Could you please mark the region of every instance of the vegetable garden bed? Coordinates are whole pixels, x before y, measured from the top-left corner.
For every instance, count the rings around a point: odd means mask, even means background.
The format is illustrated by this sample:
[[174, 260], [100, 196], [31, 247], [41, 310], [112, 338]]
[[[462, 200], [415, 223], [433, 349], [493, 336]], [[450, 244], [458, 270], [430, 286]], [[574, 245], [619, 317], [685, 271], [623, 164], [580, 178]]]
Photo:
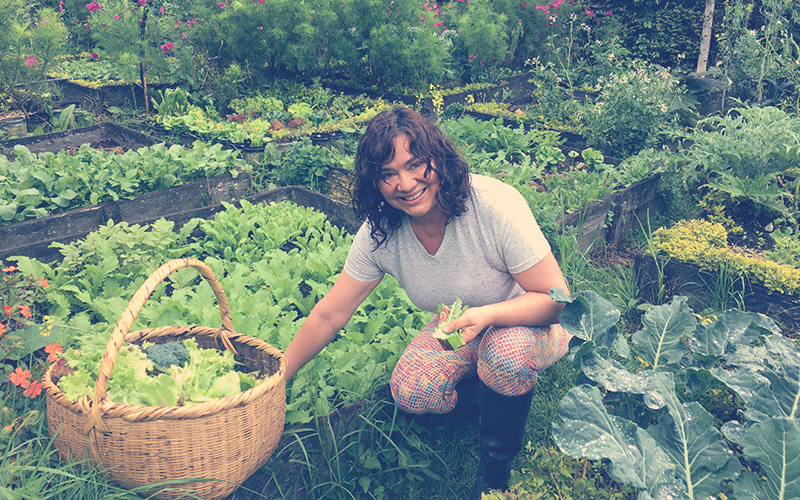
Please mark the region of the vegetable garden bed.
[[118, 147], [124, 150], [135, 150], [139, 148], [165, 142], [168, 148], [172, 143], [156, 137], [110, 121], [92, 126], [58, 132], [15, 139], [0, 141], [0, 154], [11, 157], [15, 146], [20, 145], [25, 146], [31, 153], [54, 152], [64, 149], [76, 148], [85, 143], [89, 143], [97, 147]]

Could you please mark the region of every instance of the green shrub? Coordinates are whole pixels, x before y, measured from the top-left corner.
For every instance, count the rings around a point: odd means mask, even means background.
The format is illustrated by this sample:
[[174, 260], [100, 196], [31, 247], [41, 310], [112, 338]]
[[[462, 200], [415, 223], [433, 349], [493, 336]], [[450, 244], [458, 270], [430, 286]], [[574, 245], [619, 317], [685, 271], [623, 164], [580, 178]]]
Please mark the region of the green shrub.
[[654, 246], [660, 254], [716, 272], [725, 267], [753, 281], [761, 283], [769, 289], [783, 294], [796, 295], [800, 292], [800, 269], [795, 267], [759, 258], [728, 248], [727, 241], [728, 234], [722, 224], [698, 219], [681, 221], [671, 228], [660, 228], [653, 232]]

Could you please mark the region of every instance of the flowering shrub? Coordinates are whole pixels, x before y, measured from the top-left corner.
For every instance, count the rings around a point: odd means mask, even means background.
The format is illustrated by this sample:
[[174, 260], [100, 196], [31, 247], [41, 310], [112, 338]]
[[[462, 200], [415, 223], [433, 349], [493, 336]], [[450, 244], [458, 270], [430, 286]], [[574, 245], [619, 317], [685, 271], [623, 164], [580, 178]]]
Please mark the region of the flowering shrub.
[[608, 77], [599, 78], [595, 90], [600, 94], [594, 105], [587, 109], [586, 120], [590, 134], [588, 140], [589, 145], [598, 144], [608, 146], [615, 157], [626, 158], [635, 154], [641, 150], [672, 139], [680, 133], [677, 127], [677, 110], [683, 102], [681, 98], [686, 92], [680, 87], [678, 79], [667, 70], [644, 62], [640, 62], [629, 68], [620, 67], [619, 71]]
[[[46, 343], [53, 331], [53, 322], [49, 316], [43, 316], [41, 325], [29, 324], [34, 318], [36, 311], [35, 305], [43, 299], [42, 294], [49, 284], [46, 278], [23, 274], [17, 266], [9, 266], [1, 268], [2, 280], [0, 284], [0, 302], [3, 308], [0, 318], [0, 369], [3, 375], [0, 384], [4, 403], [0, 406], [0, 442], [5, 445], [10, 439], [17, 443], [24, 441], [27, 430], [39, 421], [42, 412], [30, 408], [29, 401], [42, 395], [42, 376], [52, 363], [58, 363], [63, 350], [58, 342]], [[46, 359], [33, 355], [33, 351], [40, 349], [43, 345]]]
[[[85, 24], [91, 36], [90, 44], [94, 54], [93, 58], [102, 61], [115, 61], [124, 67], [118, 69], [117, 79], [127, 81], [139, 81], [141, 58], [139, 54], [143, 48], [147, 71], [146, 76], [148, 82], [166, 82], [176, 73], [184, 77], [196, 71], [197, 58], [192, 56], [193, 46], [189, 41], [195, 30], [198, 20], [190, 15], [180, 12], [175, 12], [169, 7], [156, 7], [143, 0], [137, 4], [124, 0], [94, 0], [86, 6], [89, 16]], [[145, 40], [141, 41], [142, 24], [147, 25], [144, 30]]]
[[43, 103], [51, 92], [49, 86], [44, 77], [56, 56], [64, 53], [66, 46], [67, 30], [62, 22], [60, 13], [53, 9], [47, 8], [29, 12], [24, 6], [17, 9], [18, 4], [14, 2], [2, 2], [0, 6], [0, 80], [0, 94], [4, 93], [11, 96], [11, 107], [25, 111], [43, 111]]

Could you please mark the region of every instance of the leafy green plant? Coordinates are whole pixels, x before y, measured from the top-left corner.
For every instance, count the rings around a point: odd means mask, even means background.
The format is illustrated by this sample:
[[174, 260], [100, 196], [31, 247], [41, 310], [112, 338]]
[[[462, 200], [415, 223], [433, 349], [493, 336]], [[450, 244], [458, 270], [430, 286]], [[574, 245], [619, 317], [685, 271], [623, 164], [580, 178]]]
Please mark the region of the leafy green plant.
[[[553, 436], [560, 449], [571, 456], [610, 460], [609, 474], [615, 481], [632, 486], [650, 498], [704, 498], [727, 490], [730, 481], [737, 498], [789, 498], [795, 496], [800, 469], [793, 459], [800, 436], [794, 406], [800, 387], [788, 371], [800, 358], [800, 351], [794, 342], [782, 336], [773, 321], [761, 315], [734, 310], [724, 311], [714, 322], [698, 323], [684, 297], [677, 297], [670, 303], [648, 309], [643, 318], [643, 327], [628, 340], [617, 333], [618, 310], [590, 289], [569, 296], [555, 289], [550, 296], [566, 305], [559, 322], [574, 336], [574, 366], [579, 367], [586, 382], [572, 389], [562, 401], [558, 411], [563, 423], [554, 427]], [[720, 428], [714, 416], [692, 397], [707, 393], [707, 388], [722, 381], [738, 397], [729, 399], [728, 404], [741, 405], [746, 411], [727, 410]], [[729, 441], [743, 447], [742, 460], [760, 467], [758, 475], [749, 470], [730, 446]]]
[[676, 111], [691, 105], [679, 86], [678, 79], [665, 69], [639, 62], [628, 68], [621, 68], [609, 77], [600, 79], [598, 85], [599, 95], [593, 106], [587, 108], [585, 118], [589, 132], [587, 144], [608, 147], [613, 155], [620, 158], [626, 158], [645, 148], [669, 141], [679, 134]]
[[63, 149], [57, 153], [32, 154], [25, 146], [18, 145], [14, 147], [15, 161], [10, 161], [0, 154], [0, 221], [6, 224], [44, 216], [90, 205], [132, 197], [143, 193], [175, 186], [195, 180], [228, 173], [235, 177], [241, 172], [249, 170], [249, 165], [234, 152], [222, 149], [221, 145], [212, 145], [196, 142], [191, 150], [175, 145], [168, 148], [163, 143], [141, 148], [137, 151], [130, 150], [120, 155], [93, 148], [90, 144], [83, 144], [73, 154]]
[[[234, 370], [235, 361], [232, 352], [213, 349], [201, 349], [194, 338], [182, 341], [186, 348], [188, 359], [182, 365], [176, 364], [166, 367], [156, 365], [147, 351], [148, 344], [139, 345], [127, 344], [121, 347], [109, 382], [108, 393], [110, 399], [121, 404], [160, 406], [173, 406], [204, 402], [209, 400], [232, 396], [256, 386], [258, 382], [253, 374], [246, 374]], [[72, 371], [58, 379], [57, 384], [69, 401], [77, 401], [81, 398], [93, 396], [103, 353], [89, 346], [69, 349], [62, 356]]]
[[[214, 270], [228, 297], [236, 330], [285, 349], [315, 303], [329, 290], [341, 270], [352, 236], [331, 225], [324, 214], [286, 202], [272, 205], [249, 205], [242, 201], [242, 209], [228, 206], [211, 221], [193, 220], [174, 233], [172, 223], [162, 220], [146, 227], [110, 223], [76, 243], [58, 245], [64, 257], [61, 262], [50, 265], [26, 257], [16, 258], [21, 271], [47, 276], [53, 291], [47, 295], [47, 306], [56, 326], [62, 329], [62, 345], [103, 351], [108, 340], [107, 331], [117, 320], [140, 283], [167, 258], [194, 257], [203, 260]], [[416, 309], [394, 279], [386, 278], [357, 310], [336, 341], [297, 374], [288, 386], [287, 426], [309, 421], [314, 407], [318, 414], [327, 414], [340, 405], [355, 402], [387, 383], [391, 369], [412, 336], [424, 326], [429, 316]], [[219, 320], [219, 310], [209, 289], [194, 286], [198, 276], [177, 271], [152, 293], [132, 328], [137, 329], [174, 324], [216, 324]]]
[[310, 187], [321, 191], [324, 185], [321, 181], [326, 175], [331, 163], [327, 149], [314, 146], [308, 137], [304, 137], [292, 144], [288, 153], [273, 169], [272, 174], [275, 183], [282, 186], [295, 185]]
[[729, 196], [727, 214], [732, 215], [743, 228], [760, 221], [764, 227], [770, 222], [781, 223], [791, 226], [796, 215], [797, 206], [784, 178], [794, 175], [789, 172], [800, 160], [800, 121], [775, 107], [761, 108], [736, 108], [723, 117], [712, 117], [705, 119], [701, 123], [713, 126], [713, 131], [694, 132], [687, 137], [694, 142], [690, 148], [686, 167], [682, 170], [685, 180], [692, 187], [706, 187]]

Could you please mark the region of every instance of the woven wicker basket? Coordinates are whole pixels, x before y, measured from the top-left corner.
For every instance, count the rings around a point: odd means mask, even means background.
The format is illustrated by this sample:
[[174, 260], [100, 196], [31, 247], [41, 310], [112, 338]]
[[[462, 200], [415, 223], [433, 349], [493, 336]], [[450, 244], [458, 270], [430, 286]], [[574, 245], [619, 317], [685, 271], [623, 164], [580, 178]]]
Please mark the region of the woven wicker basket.
[[[114, 481], [127, 488], [141, 487], [162, 481], [177, 482], [148, 492], [158, 499], [173, 499], [192, 491], [205, 500], [215, 500], [227, 496], [267, 461], [277, 446], [283, 430], [285, 414], [285, 357], [281, 351], [258, 339], [235, 333], [231, 323], [230, 309], [223, 290], [208, 265], [193, 259], [177, 259], [165, 264], [146, 280], [133, 297], [116, 325], [103, 355], [93, 398], [87, 396], [76, 402], [69, 401], [57, 386], [49, 369], [42, 381], [47, 395], [48, 429], [61, 458], [69, 460], [81, 460], [87, 457], [87, 449], [91, 461], [102, 466]], [[108, 399], [106, 389], [118, 354], [123, 342], [137, 343], [146, 340], [157, 343], [194, 337], [204, 348], [219, 348], [220, 341], [249, 372], [258, 371], [265, 380], [254, 388], [231, 397], [177, 407], [162, 407], [118, 404]], [[184, 267], [195, 267], [212, 287], [221, 313], [222, 327], [217, 329], [198, 326], [168, 326], [129, 333], [132, 323], [153, 290], [169, 273]]]

